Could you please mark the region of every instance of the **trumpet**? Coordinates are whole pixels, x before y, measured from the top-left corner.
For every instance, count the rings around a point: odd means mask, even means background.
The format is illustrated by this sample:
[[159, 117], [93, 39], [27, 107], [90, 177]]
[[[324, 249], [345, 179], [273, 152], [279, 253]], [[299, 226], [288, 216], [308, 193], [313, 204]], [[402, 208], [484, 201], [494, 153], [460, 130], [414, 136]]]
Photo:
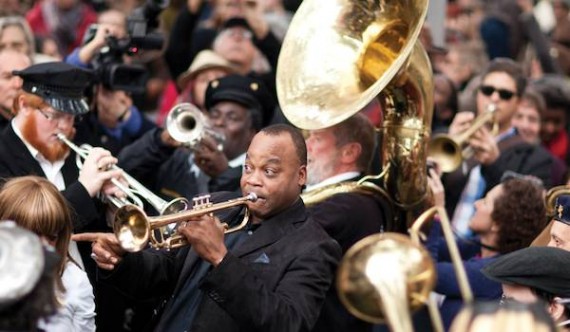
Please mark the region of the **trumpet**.
[[495, 114], [498, 107], [494, 104], [488, 104], [484, 113], [483, 113], [476, 118], [470, 128], [461, 134], [455, 137], [445, 134], [437, 135], [432, 138], [428, 145], [428, 155], [435, 160], [443, 172], [451, 172], [458, 168], [462, 161], [471, 157], [473, 151], [471, 147], [462, 148], [465, 142], [478, 130], [483, 126], [490, 122], [493, 122], [493, 131], [495, 136], [498, 126], [495, 120]]
[[[128, 185], [126, 185], [116, 179], [111, 179], [111, 182], [122, 191], [126, 194], [126, 198], [118, 198], [114, 196], [107, 195], [103, 198], [117, 208], [127, 205], [135, 205], [144, 208], [144, 204], [141, 197], [153, 207], [160, 214], [168, 214], [188, 209], [189, 203], [186, 198], [177, 198], [169, 202], [166, 201], [154, 194], [131, 176], [123, 171], [123, 176]], [[87, 144], [83, 144], [78, 146], [72, 142], [62, 133], [58, 133], [57, 137], [71, 149], [76, 152], [76, 163], [78, 168], [82, 169], [82, 160], [86, 159], [93, 147]], [[121, 170], [115, 164], [109, 168]]]
[[166, 129], [171, 137], [175, 140], [192, 149], [197, 149], [200, 145], [205, 136], [210, 136], [214, 138], [217, 144], [217, 149], [222, 152], [223, 148], [223, 143], [225, 139], [224, 135], [215, 131], [212, 127], [207, 118], [197, 107], [189, 103], [182, 103], [173, 107], [169, 112], [166, 119]]
[[[162, 216], [152, 217], [148, 217], [142, 209], [135, 205], [127, 205], [118, 209], [113, 222], [113, 230], [122, 248], [130, 252], [136, 252], [142, 250], [151, 241], [150, 246], [156, 249], [166, 249], [168, 250], [181, 247], [188, 244], [185, 237], [177, 233], [178, 223], [186, 221], [191, 218], [200, 216], [224, 209], [240, 205], [244, 205], [248, 202], [255, 202], [258, 196], [254, 193], [250, 193], [243, 197], [230, 200], [221, 203], [213, 204], [209, 202], [209, 195], [196, 198], [194, 201], [198, 203], [193, 209]], [[246, 210], [245, 216], [239, 225], [231, 228], [226, 228], [225, 234], [231, 233], [240, 230], [247, 225], [249, 218], [249, 210]], [[155, 236], [162, 233], [154, 231], [173, 225], [171, 224], [176, 224], [171, 235], [167, 237]]]

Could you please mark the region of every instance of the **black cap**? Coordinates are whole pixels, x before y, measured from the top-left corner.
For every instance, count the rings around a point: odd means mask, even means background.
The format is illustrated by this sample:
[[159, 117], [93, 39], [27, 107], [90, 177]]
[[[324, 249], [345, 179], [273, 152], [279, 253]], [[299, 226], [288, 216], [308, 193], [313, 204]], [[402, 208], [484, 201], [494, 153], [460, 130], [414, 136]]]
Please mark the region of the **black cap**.
[[208, 110], [221, 101], [228, 101], [237, 103], [253, 111], [257, 111], [261, 112], [262, 124], [264, 126], [268, 125], [272, 118], [275, 110], [276, 104], [271, 94], [265, 85], [261, 80], [255, 79], [247, 76], [237, 75], [231, 75], [211, 81], [208, 85], [206, 92], [205, 105]]
[[75, 115], [87, 113], [89, 108], [84, 98], [84, 92], [94, 79], [94, 75], [92, 71], [73, 66], [63, 62], [51, 62], [33, 65], [21, 71], [13, 71], [13, 74], [19, 76], [23, 79], [23, 90], [30, 93], [40, 96], [43, 100], [57, 110], [66, 113]]
[[553, 219], [560, 222], [564, 223], [570, 226], [570, 195], [561, 195], [556, 199]]
[[558, 248], [550, 247], [528, 247], [497, 258], [497, 259], [482, 269], [483, 274], [494, 281], [507, 284], [514, 284], [538, 289], [542, 291], [550, 293], [560, 297], [570, 297], [570, 252]]
[[219, 31], [223, 31], [230, 28], [236, 27], [240, 27], [245, 29], [248, 30], [253, 33], [253, 31], [247, 20], [241, 17], [232, 17], [225, 21], [222, 25]]

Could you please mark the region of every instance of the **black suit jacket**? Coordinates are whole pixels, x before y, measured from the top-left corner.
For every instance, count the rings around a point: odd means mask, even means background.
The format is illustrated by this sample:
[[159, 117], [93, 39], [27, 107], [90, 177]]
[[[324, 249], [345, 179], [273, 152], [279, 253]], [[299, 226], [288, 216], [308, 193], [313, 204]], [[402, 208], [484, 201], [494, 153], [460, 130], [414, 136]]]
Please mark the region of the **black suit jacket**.
[[[510, 170], [522, 174], [535, 176], [543, 181], [546, 188], [551, 187], [552, 177], [553, 157], [542, 147], [524, 142], [519, 135], [513, 135], [499, 142], [498, 145], [500, 152], [499, 158], [492, 165], [481, 166], [481, 173], [486, 181], [486, 191], [491, 189], [500, 182], [500, 178], [505, 171]], [[453, 213], [468, 179], [471, 169], [477, 165], [475, 160], [472, 158], [465, 163], [466, 167], [461, 166], [453, 172], [443, 175], [442, 180], [445, 188], [446, 200], [446, 209], [451, 217]]]
[[[273, 331], [308, 331], [313, 327], [341, 256], [341, 251], [337, 243], [329, 237], [323, 229], [310, 218], [300, 198], [294, 205], [281, 213], [262, 222], [260, 227], [248, 238], [236, 248], [228, 248], [228, 253], [220, 265], [210, 271], [201, 283], [200, 289], [204, 294], [190, 331]], [[134, 296], [143, 294], [150, 297], [168, 294], [175, 298], [192, 272], [191, 268], [200, 258], [187, 246], [175, 253], [145, 251], [141, 253], [127, 255], [112, 274], [104, 274], [104, 278], [125, 292]], [[161, 331], [163, 322], [159, 322], [156, 331]], [[168, 303], [165, 308], [165, 314], [172, 308]], [[261, 255], [267, 258], [260, 261]]]
[[[344, 253], [354, 244], [366, 236], [380, 232], [385, 226], [385, 222], [391, 213], [388, 203], [378, 196], [358, 193], [340, 193], [310, 207], [309, 210], [314, 219], [326, 230], [329, 235], [339, 243]], [[313, 331], [372, 331], [372, 325], [356, 318], [347, 311], [341, 303], [338, 297], [336, 287], [332, 287], [329, 291], [320, 316]]]
[[[190, 200], [199, 193], [196, 176], [190, 170], [191, 166], [188, 160], [192, 151], [185, 148], [176, 149], [162, 144], [160, 137], [161, 129], [155, 129], [148, 132], [135, 142], [123, 148], [118, 157], [120, 167], [151, 190], [167, 200], [179, 197], [185, 197]], [[242, 172], [242, 166], [234, 168], [230, 167], [224, 172], [218, 176], [208, 181], [208, 192], [227, 191], [240, 192], [240, 180]]]
[[[34, 175], [42, 177], [46, 177], [38, 161], [32, 156], [22, 140], [15, 133], [11, 125], [7, 125], [2, 131], [0, 135], [0, 177], [4, 183], [10, 178], [29, 175]], [[76, 164], [75, 152], [71, 151], [65, 162], [61, 171], [63, 176], [66, 188], [62, 193], [69, 203], [73, 213], [74, 231], [80, 231], [89, 225], [101, 219], [95, 201], [91, 198], [83, 185], [78, 181], [79, 171]]]

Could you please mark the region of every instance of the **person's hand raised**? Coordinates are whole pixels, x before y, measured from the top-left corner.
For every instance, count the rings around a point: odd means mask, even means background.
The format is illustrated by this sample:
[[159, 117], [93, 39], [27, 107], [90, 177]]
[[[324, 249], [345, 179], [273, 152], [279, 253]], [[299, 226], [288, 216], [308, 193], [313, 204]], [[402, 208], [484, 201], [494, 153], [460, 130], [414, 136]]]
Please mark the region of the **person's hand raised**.
[[196, 164], [203, 172], [212, 177], [216, 177], [228, 169], [229, 166], [227, 157], [219, 147], [218, 142], [210, 136], [205, 136], [202, 140], [198, 148], [194, 150], [194, 159]]
[[84, 241], [92, 242], [92, 252], [91, 257], [101, 269], [109, 270], [113, 270], [117, 264], [119, 264], [126, 252], [120, 245], [114, 234], [108, 233], [81, 233], [72, 235], [72, 240], [79, 242]]

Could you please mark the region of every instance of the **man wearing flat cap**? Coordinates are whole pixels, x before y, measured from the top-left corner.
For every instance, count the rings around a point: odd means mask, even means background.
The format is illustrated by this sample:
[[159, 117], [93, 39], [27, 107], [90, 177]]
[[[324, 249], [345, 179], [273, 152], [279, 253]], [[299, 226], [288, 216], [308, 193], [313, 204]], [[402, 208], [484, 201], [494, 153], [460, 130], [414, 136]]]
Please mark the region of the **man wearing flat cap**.
[[173, 141], [167, 130], [159, 129], [147, 133], [139, 140], [123, 149], [119, 156], [119, 165], [129, 174], [135, 177], [146, 186], [167, 200], [182, 196], [190, 199], [198, 194], [219, 191], [239, 191], [239, 182], [246, 151], [255, 133], [268, 123], [275, 105], [273, 98], [261, 81], [241, 75], [230, 75], [210, 82], [206, 91], [205, 107], [209, 110], [205, 113], [209, 126], [219, 135], [225, 137], [220, 151], [220, 142], [207, 133], [195, 148], [180, 147], [181, 143]]
[[529, 247], [511, 253], [498, 258], [482, 270], [485, 276], [495, 281], [502, 283], [503, 293], [502, 300], [514, 300], [526, 303], [531, 303], [540, 300], [544, 301], [550, 314], [562, 331], [570, 331], [566, 326], [570, 326], [570, 252], [561, 249], [548, 247]]

